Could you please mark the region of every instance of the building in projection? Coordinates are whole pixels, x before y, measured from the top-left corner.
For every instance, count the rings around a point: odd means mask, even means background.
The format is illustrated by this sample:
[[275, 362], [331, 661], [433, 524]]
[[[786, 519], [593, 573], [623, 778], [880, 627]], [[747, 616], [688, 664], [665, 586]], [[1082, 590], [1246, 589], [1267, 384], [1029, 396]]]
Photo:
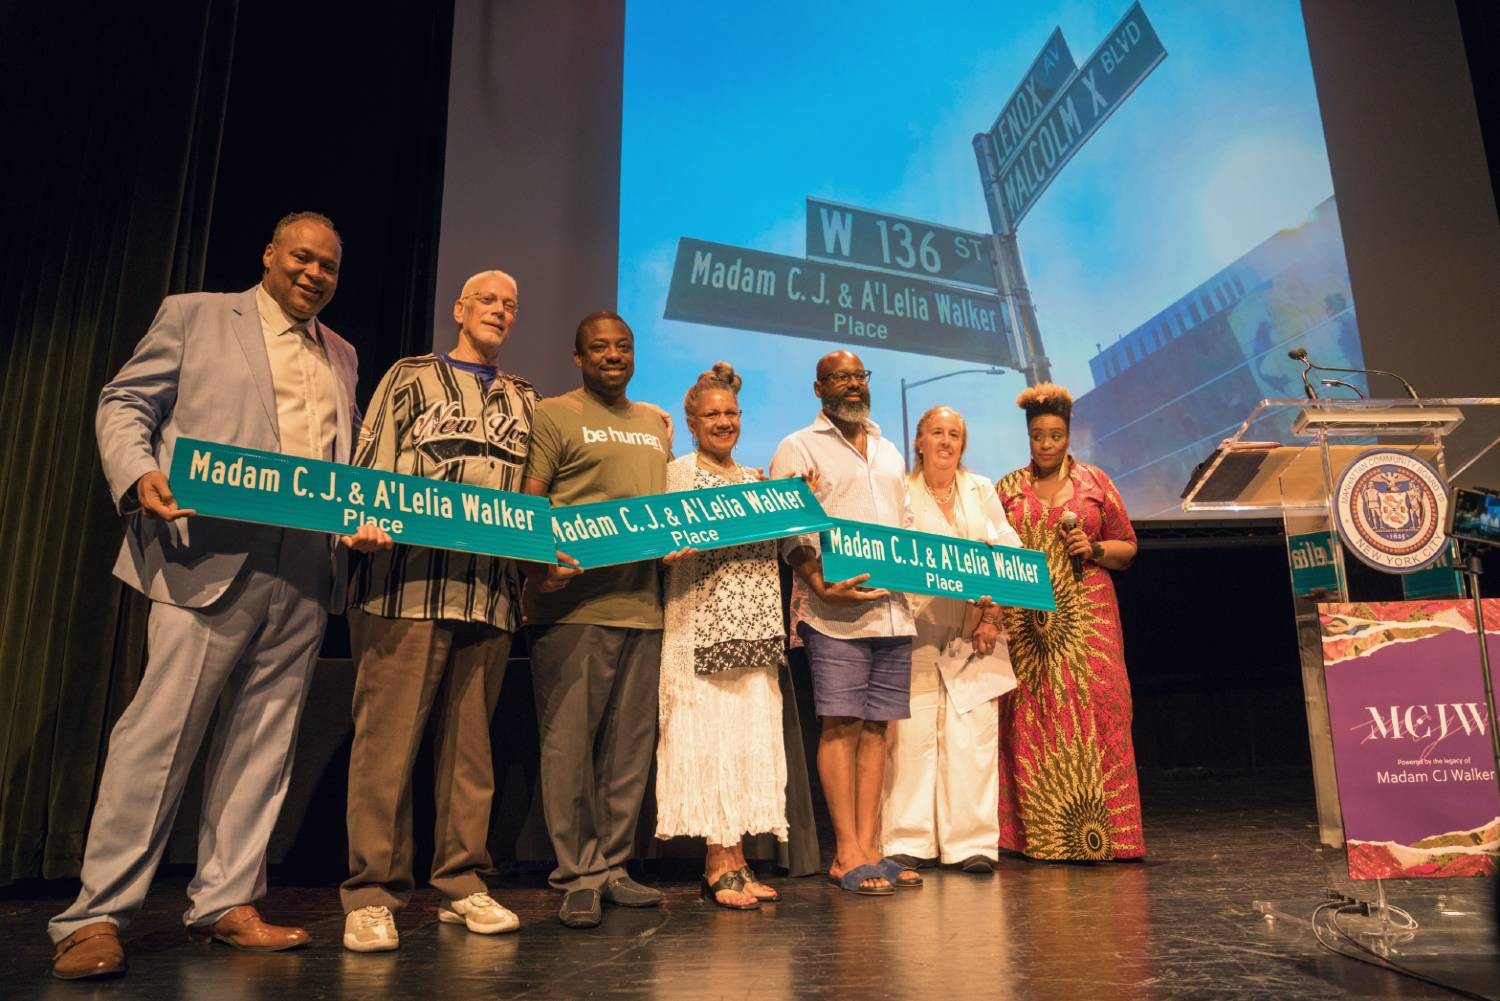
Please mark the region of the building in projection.
[[[1301, 344], [1321, 365], [1364, 367], [1335, 200], [1320, 202], [1302, 225], [1277, 233], [1102, 350], [1089, 361], [1095, 386], [1076, 400], [1072, 426], [1073, 449], [1080, 458], [1103, 467], [1114, 478], [1135, 518], [1179, 517], [1179, 496], [1194, 466], [1235, 430], [1260, 399], [1301, 396], [1300, 366], [1286, 356], [1289, 349]], [[1362, 376], [1349, 379], [1364, 388]]]

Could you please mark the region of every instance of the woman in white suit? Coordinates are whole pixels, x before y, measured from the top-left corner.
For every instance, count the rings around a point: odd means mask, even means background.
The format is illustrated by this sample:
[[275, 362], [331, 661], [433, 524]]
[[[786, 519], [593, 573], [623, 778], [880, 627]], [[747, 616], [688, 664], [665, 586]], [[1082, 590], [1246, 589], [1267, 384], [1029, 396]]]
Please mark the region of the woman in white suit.
[[[913, 595], [917, 631], [912, 653], [911, 718], [890, 724], [889, 756], [882, 813], [883, 853], [909, 868], [941, 862], [979, 875], [994, 872], [998, 841], [998, 697], [1015, 684], [1000, 627], [1000, 608], [992, 605], [982, 608], [962, 600]], [[932, 407], [917, 422], [914, 467], [908, 480], [915, 529], [1020, 548], [1020, 539], [1008, 523], [991, 481], [961, 466], [968, 435], [963, 417], [949, 407]]]

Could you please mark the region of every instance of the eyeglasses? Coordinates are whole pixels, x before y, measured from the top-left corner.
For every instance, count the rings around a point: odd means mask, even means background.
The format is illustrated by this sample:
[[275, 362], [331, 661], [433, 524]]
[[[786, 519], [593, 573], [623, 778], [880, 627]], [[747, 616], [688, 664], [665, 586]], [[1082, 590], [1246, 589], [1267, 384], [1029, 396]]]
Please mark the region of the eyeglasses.
[[503, 306], [505, 312], [514, 315], [518, 313], [519, 305], [515, 300], [509, 299], [502, 300], [492, 293], [472, 293], [462, 298], [470, 299], [487, 308], [492, 307], [498, 303]]
[[868, 384], [873, 376], [873, 372], [869, 370], [861, 370], [850, 372], [834, 372], [822, 377], [821, 380], [827, 382], [836, 387], [844, 387], [857, 383]]
[[742, 415], [743, 411], [739, 409], [729, 409], [725, 410], [714, 410], [708, 411], [700, 415], [699, 419], [703, 421], [713, 422], [721, 419], [738, 420]]

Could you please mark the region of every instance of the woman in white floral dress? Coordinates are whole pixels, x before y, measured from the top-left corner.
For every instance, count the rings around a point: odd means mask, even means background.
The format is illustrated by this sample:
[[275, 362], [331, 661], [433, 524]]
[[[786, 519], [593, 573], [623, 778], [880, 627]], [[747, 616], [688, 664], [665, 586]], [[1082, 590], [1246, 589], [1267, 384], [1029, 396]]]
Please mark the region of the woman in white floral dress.
[[[660, 691], [660, 722], [657, 768], [657, 837], [696, 836], [707, 840], [703, 897], [730, 909], [752, 909], [779, 898], [777, 890], [757, 881], [743, 854], [742, 836], [768, 832], [786, 841], [786, 767], [778, 670], [785, 655], [779, 576], [773, 541], [691, 553], [668, 568]], [[667, 492], [716, 487], [759, 479], [757, 471], [735, 464], [731, 453], [740, 436], [738, 393], [742, 380], [726, 362], [702, 374], [684, 398], [685, 415], [697, 447], [668, 465]]]

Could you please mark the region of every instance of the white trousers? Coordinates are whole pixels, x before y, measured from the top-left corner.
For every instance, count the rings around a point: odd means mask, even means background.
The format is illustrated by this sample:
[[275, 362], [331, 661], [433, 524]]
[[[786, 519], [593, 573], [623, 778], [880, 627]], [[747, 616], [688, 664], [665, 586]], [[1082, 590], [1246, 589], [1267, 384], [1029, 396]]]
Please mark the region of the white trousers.
[[976, 855], [995, 860], [998, 856], [998, 700], [990, 700], [961, 715], [954, 710], [936, 666], [937, 647], [920, 641], [913, 651], [910, 719], [889, 723], [888, 756], [882, 812], [882, 850], [885, 855], [902, 854], [954, 864]]

